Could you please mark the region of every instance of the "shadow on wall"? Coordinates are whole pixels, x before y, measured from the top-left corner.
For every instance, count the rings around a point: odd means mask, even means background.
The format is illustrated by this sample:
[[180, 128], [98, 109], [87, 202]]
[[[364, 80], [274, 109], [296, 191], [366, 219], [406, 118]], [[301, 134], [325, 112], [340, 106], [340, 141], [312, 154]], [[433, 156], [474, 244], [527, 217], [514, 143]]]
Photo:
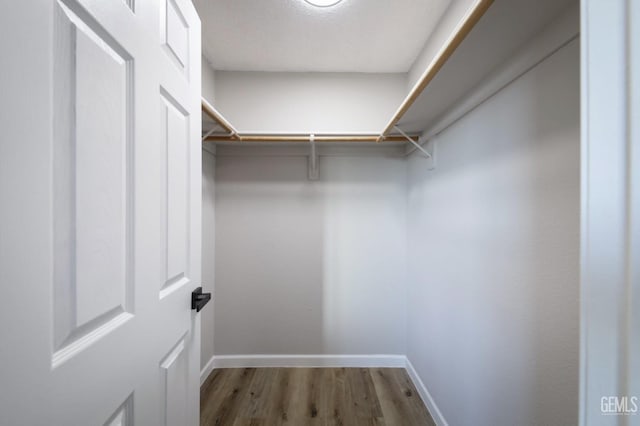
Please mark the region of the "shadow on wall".
[[323, 208], [318, 187], [305, 182], [307, 170], [305, 159], [296, 159], [219, 158], [217, 162], [216, 197], [217, 202], [216, 221], [217, 228], [216, 287], [217, 298], [215, 324], [216, 354], [281, 354], [286, 347], [293, 354], [312, 354], [322, 352], [323, 310]]
[[383, 158], [320, 158], [320, 181], [307, 181], [307, 157], [218, 157], [216, 175], [216, 264], [215, 355], [283, 355], [404, 354], [405, 304], [403, 252], [405, 248], [405, 194], [406, 170], [402, 160]]
[[498, 425], [578, 424], [579, 290], [579, 42], [575, 41], [463, 118], [438, 138], [438, 169], [428, 173], [415, 155], [409, 162], [409, 313], [408, 356], [449, 424]]

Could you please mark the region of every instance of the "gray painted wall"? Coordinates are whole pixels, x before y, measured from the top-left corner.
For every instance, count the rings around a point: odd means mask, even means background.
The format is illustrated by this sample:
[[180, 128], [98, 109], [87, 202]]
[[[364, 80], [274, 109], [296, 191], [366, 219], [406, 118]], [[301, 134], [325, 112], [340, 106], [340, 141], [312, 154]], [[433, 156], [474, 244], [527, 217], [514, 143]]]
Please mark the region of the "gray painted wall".
[[406, 94], [406, 74], [314, 73], [240, 72], [217, 71], [216, 76], [216, 101], [214, 106], [224, 113], [225, 117], [241, 132], [306, 133], [379, 133], [383, 124], [389, 120]]
[[408, 222], [408, 356], [449, 425], [572, 425], [578, 422], [579, 289], [579, 41], [574, 41], [467, 115], [437, 138], [438, 169], [428, 172], [421, 157], [413, 155], [409, 162]]
[[351, 157], [320, 157], [320, 181], [307, 181], [307, 157], [217, 157], [216, 174], [216, 246], [215, 355], [286, 354], [405, 354], [405, 222], [406, 164], [402, 159]]
[[215, 101], [216, 93], [215, 86], [216, 88], [216, 81], [215, 72], [204, 56], [203, 55], [201, 59], [202, 81], [202, 95], [209, 103], [213, 105]]

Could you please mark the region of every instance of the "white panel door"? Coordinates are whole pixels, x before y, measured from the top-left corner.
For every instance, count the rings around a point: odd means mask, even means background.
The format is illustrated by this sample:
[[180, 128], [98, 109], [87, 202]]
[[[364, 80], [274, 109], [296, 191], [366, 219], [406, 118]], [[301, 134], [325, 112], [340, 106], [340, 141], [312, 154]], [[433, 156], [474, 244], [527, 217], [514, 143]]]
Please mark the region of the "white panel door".
[[199, 383], [199, 315], [191, 309], [191, 293], [200, 283], [201, 185], [200, 152], [200, 22], [189, 0], [30, 0], [11, 3], [0, 19], [1, 72], [0, 225], [0, 425], [198, 425]]

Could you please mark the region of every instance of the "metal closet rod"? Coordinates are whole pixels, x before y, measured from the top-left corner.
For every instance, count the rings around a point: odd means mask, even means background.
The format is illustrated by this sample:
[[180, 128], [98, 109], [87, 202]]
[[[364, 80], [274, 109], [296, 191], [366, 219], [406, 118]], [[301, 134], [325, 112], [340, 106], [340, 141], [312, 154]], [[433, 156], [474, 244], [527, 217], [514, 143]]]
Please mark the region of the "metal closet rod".
[[[234, 138], [229, 135], [211, 135], [205, 138], [205, 141], [218, 142], [311, 142], [311, 134], [260, 134], [240, 135], [236, 134]], [[372, 143], [378, 142], [379, 134], [347, 134], [343, 135], [333, 134], [314, 134], [314, 142], [352, 142]], [[385, 138], [385, 142], [406, 142], [405, 138], [400, 135], [390, 135]], [[412, 135], [417, 139], [418, 135]]]
[[[212, 106], [203, 98], [202, 101], [202, 111], [211, 118], [228, 133], [223, 135], [217, 134], [213, 134], [205, 135], [204, 141], [219, 142], [311, 142], [311, 134], [279, 134], [275, 133], [263, 134], [239, 134], [237, 130]], [[315, 142], [377, 142], [380, 134], [314, 134]], [[399, 135], [390, 135], [384, 140], [388, 142], [404, 142], [403, 136]]]
[[[221, 127], [229, 134], [208, 134], [204, 136], [203, 141], [220, 142], [311, 142], [311, 134], [279, 134], [275, 133], [263, 134], [239, 134], [237, 130], [212, 106], [202, 97], [202, 111], [217, 123]], [[377, 142], [380, 134], [315, 134], [315, 142]], [[404, 136], [399, 135], [390, 135], [384, 139], [388, 142], [405, 142]], [[417, 138], [418, 134], [413, 137]]]
[[425, 71], [404, 100], [394, 115], [381, 133], [377, 141], [380, 142], [388, 139], [388, 135], [435, 77], [437, 74], [488, 9], [494, 0], [479, 0], [461, 22], [453, 35], [448, 40], [431, 62]]

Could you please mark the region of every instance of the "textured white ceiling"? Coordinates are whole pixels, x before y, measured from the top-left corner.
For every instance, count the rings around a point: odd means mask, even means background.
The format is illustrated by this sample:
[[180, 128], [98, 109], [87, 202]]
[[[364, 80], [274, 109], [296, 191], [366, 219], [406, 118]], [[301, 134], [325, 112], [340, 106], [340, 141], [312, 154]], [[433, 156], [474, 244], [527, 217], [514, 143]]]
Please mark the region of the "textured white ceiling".
[[373, 72], [382, 73], [407, 72], [451, 0], [345, 0], [333, 7], [321, 8], [315, 7], [302, 0], [193, 0], [202, 21], [203, 53], [216, 70], [266, 71]]

